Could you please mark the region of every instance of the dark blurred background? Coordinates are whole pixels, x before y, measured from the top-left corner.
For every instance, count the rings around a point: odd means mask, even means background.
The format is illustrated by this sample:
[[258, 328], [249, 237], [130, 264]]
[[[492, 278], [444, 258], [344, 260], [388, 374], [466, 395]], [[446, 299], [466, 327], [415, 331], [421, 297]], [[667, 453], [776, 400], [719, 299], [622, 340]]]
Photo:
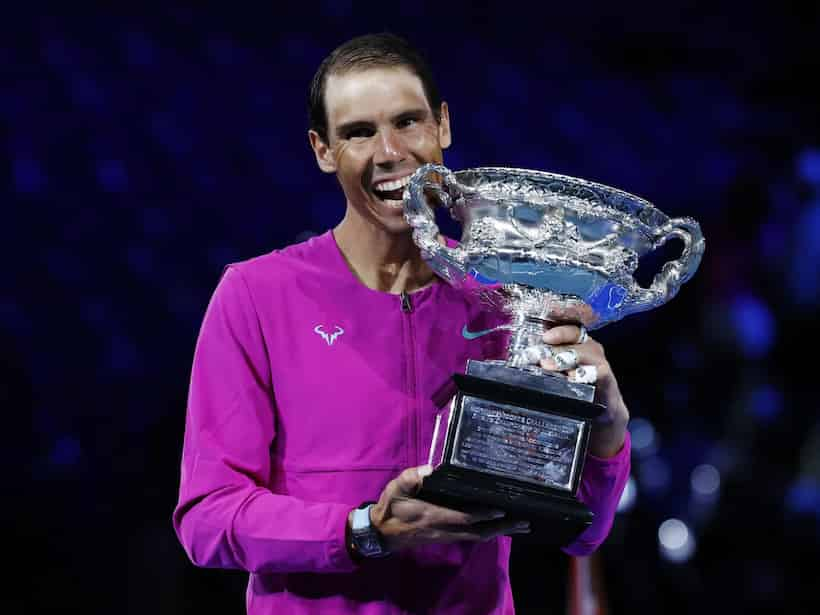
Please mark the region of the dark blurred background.
[[[599, 331], [633, 415], [633, 473], [614, 528], [599, 558], [610, 613], [820, 613], [817, 583], [820, 548], [820, 443], [816, 347], [820, 298], [820, 13], [816, 4], [725, 2], [719, 7], [697, 2], [536, 5], [420, 2], [394, 4], [329, 1], [283, 6], [248, 3], [214, 10], [176, 1], [124, 9], [81, 4], [28, 4], [5, 9], [0, 27], [0, 255], [5, 265], [0, 296], [0, 402], [4, 416], [4, 559], [14, 578], [0, 604], [8, 613], [242, 613], [245, 574], [196, 569], [188, 562], [172, 531], [189, 370], [200, 321], [224, 264], [276, 249], [335, 225], [344, 209], [335, 180], [318, 172], [306, 139], [306, 91], [313, 72], [329, 50], [353, 35], [386, 29], [406, 36], [429, 56], [452, 115], [454, 143], [444, 162], [454, 169], [483, 165], [521, 166], [586, 177], [637, 193], [667, 213], [698, 218], [708, 242], [702, 268], [670, 304]], [[512, 564], [520, 612], [563, 613], [563, 557], [519, 546]], [[656, 256], [641, 267], [646, 279], [661, 262]]]

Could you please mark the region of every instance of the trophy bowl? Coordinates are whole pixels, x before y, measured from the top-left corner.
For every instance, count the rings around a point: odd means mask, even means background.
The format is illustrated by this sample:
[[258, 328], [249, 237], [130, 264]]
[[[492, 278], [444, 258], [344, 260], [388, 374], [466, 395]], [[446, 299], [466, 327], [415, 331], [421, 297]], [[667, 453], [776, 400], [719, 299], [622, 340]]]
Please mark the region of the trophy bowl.
[[[681, 286], [697, 271], [704, 249], [704, 240], [697, 222], [688, 217], [671, 219], [647, 201], [617, 189], [578, 178], [532, 170], [492, 167], [477, 168], [454, 172], [440, 165], [428, 164], [417, 170], [408, 185], [404, 206], [406, 219], [413, 229], [413, 238], [430, 266], [449, 283], [461, 287], [469, 278], [485, 285], [510, 285], [537, 290], [551, 296], [556, 322], [577, 322], [592, 330], [631, 314], [658, 307], [675, 296]], [[640, 258], [674, 238], [683, 241], [683, 251], [678, 259], [666, 263], [648, 288], [642, 288], [633, 277]], [[439, 242], [434, 212], [425, 194], [432, 194], [464, 228], [459, 245], [453, 249]]]
[[[510, 331], [506, 357], [495, 360], [469, 360], [464, 374], [454, 374], [455, 393], [450, 408], [440, 462], [425, 480], [419, 497], [453, 507], [488, 506], [506, 509], [511, 517], [529, 520], [548, 542], [568, 543], [592, 522], [592, 513], [576, 496], [593, 421], [604, 409], [595, 399], [595, 385], [570, 381], [564, 374], [546, 373], [534, 365], [528, 349], [540, 346], [545, 328], [570, 322], [593, 330], [635, 313], [655, 308], [670, 300], [699, 267], [705, 244], [698, 223], [690, 218], [670, 218], [644, 199], [608, 186], [573, 177], [526, 169], [483, 167], [454, 172], [439, 164], [426, 164], [414, 173], [404, 194], [404, 213], [423, 258], [442, 279], [467, 292], [479, 291], [490, 304], [508, 316], [507, 323], [496, 328]], [[640, 259], [672, 239], [679, 239], [684, 246], [679, 257], [664, 264], [646, 289], [633, 278]], [[461, 241], [452, 248], [441, 238], [433, 210], [444, 206], [462, 227]], [[438, 428], [430, 452], [437, 450]]]

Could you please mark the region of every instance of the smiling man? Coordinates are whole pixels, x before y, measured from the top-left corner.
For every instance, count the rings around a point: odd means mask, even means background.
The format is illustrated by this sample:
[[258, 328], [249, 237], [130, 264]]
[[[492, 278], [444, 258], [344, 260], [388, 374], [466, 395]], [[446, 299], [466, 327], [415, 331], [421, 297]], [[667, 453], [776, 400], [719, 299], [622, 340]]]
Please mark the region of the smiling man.
[[[455, 511], [413, 498], [431, 467], [424, 465], [440, 405], [432, 400], [453, 372], [463, 372], [468, 359], [498, 358], [504, 345], [499, 335], [463, 335], [463, 331], [490, 331], [499, 321], [478, 299], [441, 282], [421, 258], [402, 214], [402, 193], [410, 175], [426, 162], [440, 162], [451, 140], [449, 113], [421, 56], [402, 39], [382, 33], [353, 39], [335, 50], [320, 66], [311, 86], [309, 139], [321, 171], [336, 174], [344, 195], [345, 215], [338, 227], [308, 241], [227, 267], [206, 312], [194, 357], [186, 425], [179, 501], [174, 514], [174, 527], [191, 560], [201, 566], [243, 569], [251, 573], [246, 599], [248, 613], [513, 613], [508, 569], [511, 535], [528, 533], [528, 526], [506, 521], [498, 510]], [[560, 326], [545, 333], [545, 343], [559, 350], [574, 350], [575, 363], [596, 366], [600, 399], [608, 409], [594, 430], [578, 496], [597, 514], [593, 525], [563, 550], [574, 555], [590, 553], [606, 538], [629, 470], [628, 414], [601, 346], [573, 326]], [[575, 365], [541, 362], [543, 369], [564, 371], [572, 377]]]
[[335, 52], [323, 63], [315, 77], [311, 93], [311, 128], [309, 138], [319, 166], [324, 172], [336, 174], [346, 199], [346, 215], [334, 232], [335, 239], [354, 271], [366, 286], [388, 292], [409, 292], [432, 281], [432, 271], [423, 264], [412, 241], [402, 208], [403, 190], [415, 170], [427, 162], [442, 162], [442, 150], [448, 148], [451, 140], [447, 104], [440, 101], [429, 71], [411, 49], [401, 50], [412, 55], [412, 64], [397, 50], [389, 49], [393, 39], [372, 39], [385, 47], [383, 52], [365, 47], [358, 50], [355, 41]]

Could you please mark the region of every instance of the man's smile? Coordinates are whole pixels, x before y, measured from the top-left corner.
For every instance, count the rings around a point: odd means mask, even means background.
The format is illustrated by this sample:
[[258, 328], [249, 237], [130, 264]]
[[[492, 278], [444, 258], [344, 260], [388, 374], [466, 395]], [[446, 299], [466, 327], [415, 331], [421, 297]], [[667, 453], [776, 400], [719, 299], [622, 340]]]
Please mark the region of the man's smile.
[[373, 193], [382, 201], [386, 204], [393, 207], [402, 207], [404, 192], [405, 187], [408, 185], [412, 174], [408, 174], [404, 176], [396, 179], [381, 180], [376, 182], [372, 185]]

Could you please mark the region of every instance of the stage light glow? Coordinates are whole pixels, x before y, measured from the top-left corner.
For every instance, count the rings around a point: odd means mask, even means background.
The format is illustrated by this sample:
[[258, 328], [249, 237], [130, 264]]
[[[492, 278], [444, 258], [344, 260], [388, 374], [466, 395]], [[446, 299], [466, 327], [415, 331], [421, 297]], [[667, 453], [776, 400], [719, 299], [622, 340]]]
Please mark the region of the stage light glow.
[[632, 475], [630, 476], [626, 484], [616, 509], [617, 513], [622, 513], [627, 512], [634, 507], [637, 497], [637, 483]]
[[690, 479], [691, 488], [696, 495], [707, 497], [715, 495], [719, 491], [721, 480], [720, 474], [715, 466], [708, 464], [701, 464], [694, 468], [691, 474]]
[[736, 341], [744, 355], [748, 358], [761, 358], [767, 355], [775, 341], [777, 333], [775, 319], [769, 306], [758, 297], [748, 294], [739, 296], [734, 301], [731, 308], [731, 316], [735, 331]]
[[676, 563], [682, 563], [688, 561], [695, 552], [695, 540], [693, 534], [687, 525], [679, 519], [671, 518], [663, 522], [660, 526], [658, 532], [658, 537], [660, 553], [663, 559]]
[[643, 457], [651, 456], [657, 451], [659, 443], [657, 434], [655, 429], [651, 422], [643, 418], [635, 418], [630, 421], [629, 426], [633, 452]]
[[812, 477], [797, 477], [790, 485], [787, 491], [785, 501], [786, 509], [792, 513], [802, 515], [811, 515], [816, 516], [820, 521], [820, 481]]
[[806, 306], [817, 306], [820, 301], [820, 272], [816, 265], [820, 256], [820, 242], [816, 241], [820, 233], [820, 198], [816, 197], [813, 201], [809, 203], [801, 214], [794, 227], [794, 235], [792, 239], [792, 258], [787, 270], [791, 289], [790, 298], [799, 305]]

